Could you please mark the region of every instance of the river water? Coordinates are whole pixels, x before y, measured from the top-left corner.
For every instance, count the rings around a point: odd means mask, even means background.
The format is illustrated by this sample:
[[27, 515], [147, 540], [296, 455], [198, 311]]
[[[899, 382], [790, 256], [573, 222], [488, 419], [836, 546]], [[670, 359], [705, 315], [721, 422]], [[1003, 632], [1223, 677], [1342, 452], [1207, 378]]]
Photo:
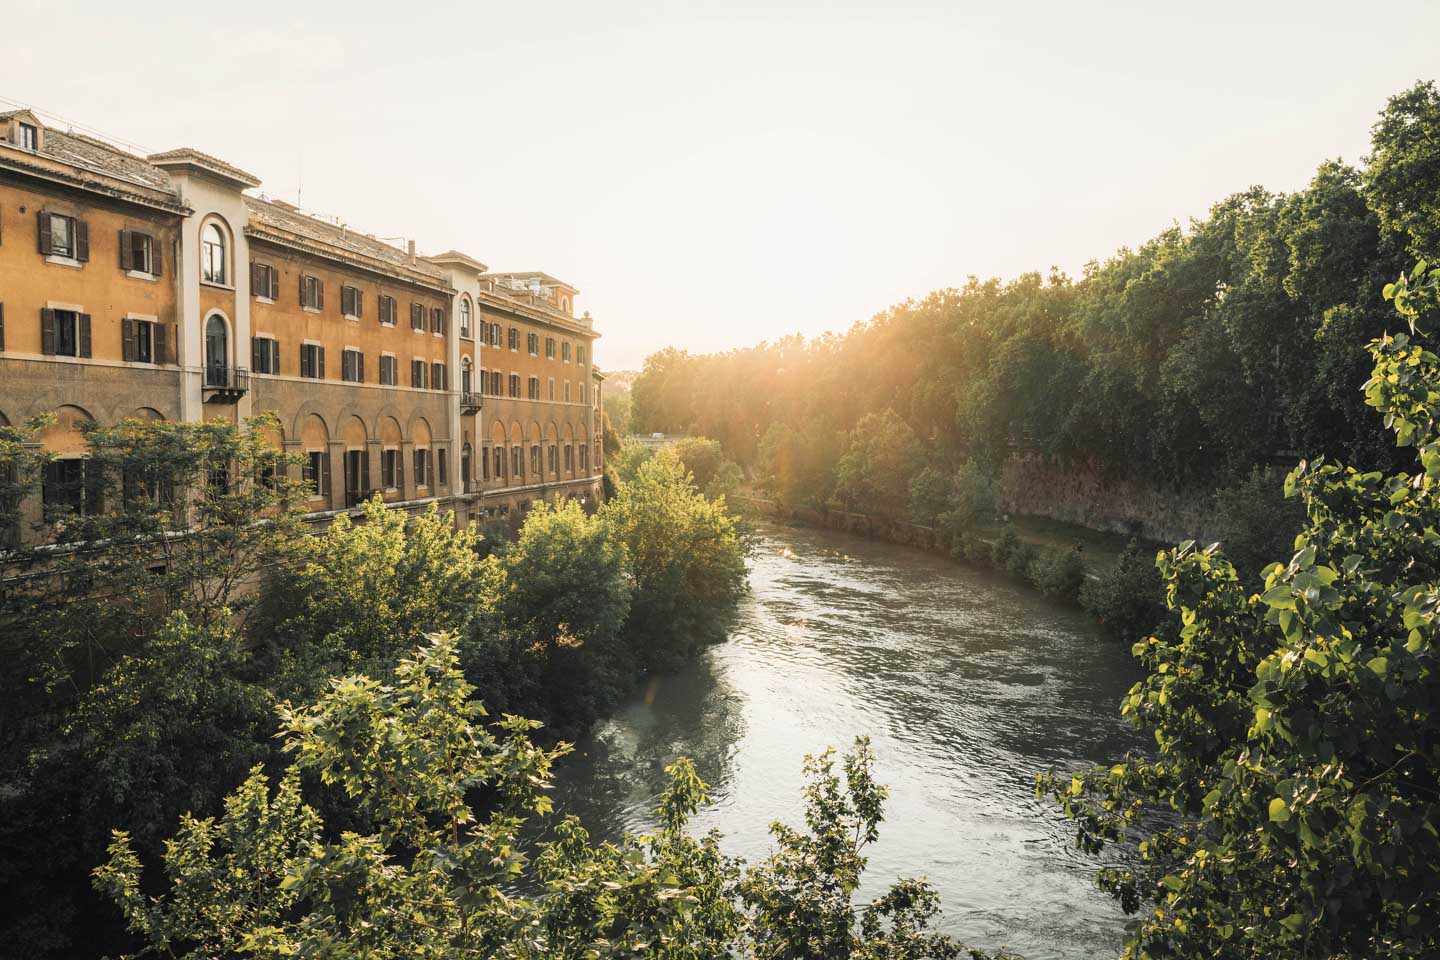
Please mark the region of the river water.
[[556, 808], [578, 814], [599, 839], [653, 828], [655, 801], [664, 784], [663, 766], [682, 755], [693, 758], [713, 797], [692, 826], [723, 831], [727, 852], [758, 861], [771, 851], [768, 824], [778, 819], [801, 827], [802, 757], [868, 734], [877, 757], [877, 778], [890, 789], [880, 841], [871, 849], [865, 896], [897, 876], [926, 876], [943, 897], [942, 929], [977, 947], [1008, 946], [1030, 959], [1115, 957], [1124, 918], [1092, 884], [1094, 864], [1072, 849], [1069, 829], [1048, 801], [1034, 799], [1034, 773], [1111, 760], [1140, 745], [1138, 735], [1118, 719], [1118, 700], [1140, 675], [1127, 646], [1104, 636], [1080, 612], [1048, 602], [1027, 587], [917, 551], [824, 531], [761, 524], [750, 576], [751, 591], [731, 638], [680, 674], [660, 677], [580, 743], [560, 770]]

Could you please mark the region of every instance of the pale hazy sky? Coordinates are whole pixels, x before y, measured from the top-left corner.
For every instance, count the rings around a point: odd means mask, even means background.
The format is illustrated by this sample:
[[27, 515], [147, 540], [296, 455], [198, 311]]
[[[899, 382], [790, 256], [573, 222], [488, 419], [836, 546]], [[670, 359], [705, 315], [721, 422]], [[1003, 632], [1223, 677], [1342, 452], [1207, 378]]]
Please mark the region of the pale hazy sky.
[[1385, 97], [1440, 73], [1440, 5], [1423, 2], [1190, 3], [1170, 14], [1165, 3], [569, 3], [283, 2], [132, 4], [5, 0], [0, 95], [155, 150], [192, 145], [255, 173], [269, 195], [294, 200], [303, 178], [303, 206], [379, 235], [416, 237], [422, 253], [458, 248], [501, 270], [543, 269], [576, 285], [603, 334], [595, 359], [607, 369], [635, 368], [646, 354], [668, 344], [703, 351], [850, 326], [895, 302], [982, 276], [1058, 266], [1075, 274], [1086, 261], [1138, 243], [1250, 183], [1293, 191], [1329, 156], [1359, 162]]

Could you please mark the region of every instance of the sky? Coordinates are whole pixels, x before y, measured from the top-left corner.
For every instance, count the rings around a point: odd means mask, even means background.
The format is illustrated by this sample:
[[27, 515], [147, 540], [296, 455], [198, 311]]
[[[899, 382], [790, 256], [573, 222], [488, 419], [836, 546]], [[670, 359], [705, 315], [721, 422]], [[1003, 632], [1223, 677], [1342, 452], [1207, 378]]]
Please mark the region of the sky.
[[499, 270], [544, 270], [576, 286], [602, 335], [594, 356], [603, 369], [632, 369], [665, 345], [706, 353], [798, 333], [840, 332], [897, 302], [982, 277], [1058, 268], [1077, 275], [1085, 264], [1203, 213], [1223, 196], [1257, 183], [1282, 192], [1303, 188], [1322, 159], [1363, 160], [1370, 128], [1388, 96], [1440, 73], [1440, 4], [1425, 2], [1026, 3], [554, 2], [269, 2], [133, 6], [56, 0], [5, 0], [6, 52], [0, 63], [0, 103], [26, 105], [151, 151], [191, 145], [256, 174], [264, 192], [378, 236], [415, 239], [422, 254], [458, 248]]

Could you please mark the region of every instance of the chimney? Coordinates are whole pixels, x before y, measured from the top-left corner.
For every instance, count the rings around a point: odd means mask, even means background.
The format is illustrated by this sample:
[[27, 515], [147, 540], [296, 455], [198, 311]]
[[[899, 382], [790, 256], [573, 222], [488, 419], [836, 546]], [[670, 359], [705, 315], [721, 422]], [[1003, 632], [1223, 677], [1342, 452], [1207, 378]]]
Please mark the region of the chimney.
[[416, 242], [412, 239], [407, 241], [407, 250], [409, 263], [413, 266], [417, 263], [416, 250]]

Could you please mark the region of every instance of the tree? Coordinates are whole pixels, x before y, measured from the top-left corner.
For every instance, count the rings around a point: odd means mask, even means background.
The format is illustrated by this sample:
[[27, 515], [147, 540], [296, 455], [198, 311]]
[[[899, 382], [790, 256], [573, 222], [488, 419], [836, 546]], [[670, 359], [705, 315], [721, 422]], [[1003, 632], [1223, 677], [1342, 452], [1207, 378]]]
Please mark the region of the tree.
[[[393, 685], [357, 675], [336, 680], [314, 704], [279, 711], [289, 766], [274, 783], [258, 766], [227, 800], [221, 818], [185, 817], [164, 852], [165, 880], [151, 887], [128, 833], [116, 830], [107, 861], [93, 872], [96, 887], [118, 904], [130, 929], [153, 952], [196, 960], [220, 956], [363, 956], [383, 960], [486, 957], [573, 960], [603, 956], [698, 960], [727, 956], [917, 960], [983, 956], [927, 929], [939, 904], [922, 881], [902, 881], [857, 912], [851, 901], [865, 865], [863, 849], [877, 838], [885, 791], [872, 777], [873, 758], [863, 740], [844, 759], [846, 783], [842, 788], [829, 753], [808, 761], [806, 832], [775, 824], [776, 853], [753, 869], [721, 852], [719, 834], [691, 838], [685, 824], [707, 798], [706, 788], [684, 758], [667, 769], [672, 781], [660, 799], [658, 831], [596, 846], [576, 820], [567, 817], [540, 838], [533, 859], [522, 853], [521, 832], [533, 817], [549, 813], [549, 769], [566, 748], [546, 752], [528, 740], [535, 724], [512, 715], [486, 727], [485, 712], [458, 669], [454, 637], [438, 635], [393, 670]], [[311, 775], [349, 798], [372, 826], [368, 832], [335, 832], [302, 797], [301, 775]], [[481, 810], [470, 802], [480, 789], [490, 801]]]
[[922, 451], [912, 429], [890, 409], [880, 414], [869, 414], [861, 419], [850, 432], [847, 447], [836, 467], [835, 493], [847, 506], [882, 516], [902, 516], [908, 508], [910, 479], [922, 465]]
[[[1148, 675], [1131, 690], [1122, 712], [1155, 736], [1159, 757], [1137, 758], [1064, 779], [1040, 778], [1077, 823], [1077, 842], [1093, 853], [1139, 831], [1139, 862], [1105, 866], [1098, 881], [1139, 918], [1127, 930], [1124, 956], [1413, 957], [1440, 953], [1440, 717], [1433, 708], [1440, 694], [1434, 647], [1440, 622], [1440, 405], [1440, 358], [1402, 333], [1372, 342], [1374, 374], [1364, 387], [1366, 401], [1390, 423], [1399, 445], [1418, 452], [1418, 470], [1386, 476], [1318, 460], [1303, 462], [1285, 479], [1285, 492], [1304, 504], [1306, 520], [1288, 560], [1268, 565], [1260, 593], [1243, 588], [1232, 565], [1214, 550], [1187, 544], [1161, 555], [1159, 565], [1180, 630], [1135, 644]], [[1386, 291], [1413, 326], [1438, 289], [1421, 265]]]
[[1435, 145], [1440, 132], [1440, 95], [1433, 81], [1425, 81], [1389, 99], [1372, 131], [1372, 151], [1367, 160], [1365, 179], [1369, 200], [1386, 232], [1416, 257], [1440, 248], [1440, 154]]
[[724, 639], [746, 586], [744, 550], [734, 521], [720, 503], [708, 500], [696, 490], [693, 481], [673, 451], [661, 451], [641, 465], [634, 480], [624, 484], [616, 497], [604, 505], [600, 515], [611, 539], [624, 545], [630, 565], [633, 592], [626, 632], [645, 669], [674, 666], [708, 644]]
[[675, 454], [692, 476], [696, 487], [709, 498], [714, 499], [733, 492], [740, 482], [741, 474], [738, 466], [727, 458], [719, 442], [705, 437], [689, 437], [676, 442], [672, 448]]

